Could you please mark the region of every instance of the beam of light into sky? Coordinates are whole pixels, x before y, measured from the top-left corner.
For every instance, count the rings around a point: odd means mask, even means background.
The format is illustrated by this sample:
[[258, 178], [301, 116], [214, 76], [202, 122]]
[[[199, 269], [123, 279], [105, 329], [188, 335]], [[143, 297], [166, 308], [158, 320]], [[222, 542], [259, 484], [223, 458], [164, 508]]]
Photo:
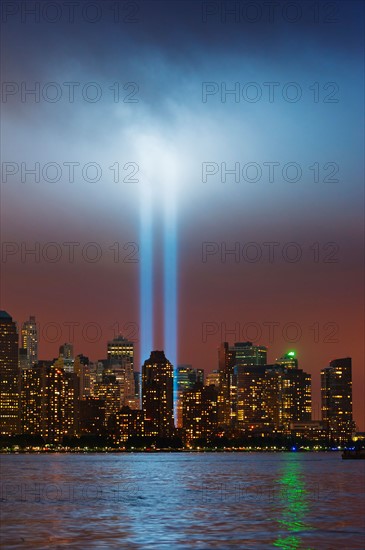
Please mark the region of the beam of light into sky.
[[153, 238], [152, 234], [153, 224], [152, 191], [149, 185], [141, 185], [140, 208], [140, 360], [141, 364], [148, 358], [153, 347]]
[[[159, 209], [161, 204], [163, 211], [162, 215], [163, 223], [163, 278], [164, 288], [162, 309], [164, 316], [164, 350], [166, 356], [176, 370], [177, 360], [178, 294], [177, 273], [177, 209], [178, 175], [177, 156], [166, 140], [155, 133], [149, 135], [141, 134], [138, 139], [138, 148], [142, 155], [140, 168], [142, 176], [141, 195], [141, 204], [140, 287], [141, 360], [143, 360], [153, 348], [153, 310], [154, 306], [153, 297], [153, 254], [152, 250], [153, 242], [152, 235], [153, 227], [152, 219], [160, 214]], [[174, 378], [174, 396], [176, 395], [177, 385], [176, 375]]]
[[176, 375], [177, 361], [177, 349], [178, 345], [177, 341], [178, 329], [178, 288], [177, 271], [178, 253], [177, 230], [177, 166], [176, 157], [168, 150], [164, 162], [163, 178], [164, 188], [164, 346], [166, 355], [174, 367], [174, 418], [177, 419], [177, 379]]

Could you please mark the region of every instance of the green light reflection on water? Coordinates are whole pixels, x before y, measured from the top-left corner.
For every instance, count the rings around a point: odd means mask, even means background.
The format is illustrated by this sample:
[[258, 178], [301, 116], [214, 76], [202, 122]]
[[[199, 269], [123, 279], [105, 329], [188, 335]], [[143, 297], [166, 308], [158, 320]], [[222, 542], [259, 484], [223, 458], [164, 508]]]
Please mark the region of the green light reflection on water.
[[[281, 486], [280, 496], [279, 497], [282, 505], [281, 512], [281, 519], [277, 520], [280, 526], [284, 528], [288, 531], [288, 535], [279, 537], [273, 542], [273, 546], [287, 550], [303, 549], [302, 541], [301, 537], [296, 534], [303, 530], [308, 530], [313, 528], [304, 521], [304, 519], [309, 508], [307, 496], [308, 492], [305, 487], [302, 474], [302, 465], [295, 455], [291, 455], [285, 463], [283, 474], [278, 481]], [[307, 547], [306, 550], [311, 550]]]

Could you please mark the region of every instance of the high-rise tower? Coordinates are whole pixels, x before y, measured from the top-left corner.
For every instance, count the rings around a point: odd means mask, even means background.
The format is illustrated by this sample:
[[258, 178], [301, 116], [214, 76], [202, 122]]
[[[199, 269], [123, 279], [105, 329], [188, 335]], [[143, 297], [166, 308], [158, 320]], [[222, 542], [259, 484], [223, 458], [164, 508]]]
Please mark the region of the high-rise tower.
[[19, 422], [20, 416], [20, 371], [18, 363], [18, 334], [16, 324], [8, 313], [4, 311], [0, 311], [0, 433], [7, 434], [17, 433], [20, 428]]
[[322, 412], [322, 419], [327, 429], [330, 439], [340, 444], [347, 442], [350, 438], [354, 428], [352, 413], [352, 361], [350, 357], [332, 360], [327, 368], [322, 369], [321, 374], [321, 390]]
[[35, 318], [34, 316], [30, 316], [29, 320], [24, 322], [22, 326], [21, 332], [22, 348], [26, 351], [28, 368], [32, 368], [38, 361], [38, 332]]
[[173, 366], [165, 356], [164, 351], [152, 351], [149, 359], [145, 361], [142, 367], [142, 407], [145, 415], [146, 429], [146, 435], [162, 437], [168, 437], [172, 436], [174, 428], [173, 405]]

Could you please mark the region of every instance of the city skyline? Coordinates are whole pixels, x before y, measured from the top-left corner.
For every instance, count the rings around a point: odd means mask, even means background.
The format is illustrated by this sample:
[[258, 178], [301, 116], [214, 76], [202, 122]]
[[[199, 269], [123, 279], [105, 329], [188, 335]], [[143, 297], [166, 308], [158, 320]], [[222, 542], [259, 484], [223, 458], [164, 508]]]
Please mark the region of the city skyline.
[[[42, 338], [39, 338], [38, 349], [46, 349], [47, 353], [41, 352], [40, 359], [47, 359], [56, 358], [58, 347], [68, 340], [66, 336], [80, 332], [86, 327], [89, 335], [88, 339], [78, 339], [75, 349], [75, 355], [82, 354], [95, 361], [107, 356], [107, 342], [123, 335], [121, 328], [126, 324], [114, 323], [108, 325], [109, 329], [105, 340], [103, 328], [97, 321], [89, 321], [84, 324], [74, 321], [67, 321], [63, 324], [56, 321], [52, 321], [44, 324], [44, 333], [49, 335], [51, 339], [58, 337], [56, 342], [42, 342]], [[323, 363], [319, 364], [317, 359], [313, 365], [306, 365], [303, 356], [315, 355], [314, 350], [306, 349], [300, 343], [292, 343], [284, 341], [279, 344], [273, 345], [269, 343], [266, 345], [270, 358], [269, 364], [274, 362], [290, 350], [294, 350], [300, 361], [301, 368], [312, 374], [312, 413], [315, 419], [320, 419], [321, 402], [320, 371], [331, 364], [329, 363], [337, 357], [346, 357], [351, 356], [355, 365], [355, 359], [353, 354], [346, 352], [325, 356]], [[205, 354], [201, 354], [202, 362], [198, 361], [198, 365], [204, 364], [203, 368], [206, 376], [218, 368], [217, 353], [221, 344], [224, 340], [217, 340], [222, 334], [232, 337], [240, 335], [239, 327], [244, 327], [238, 323], [235, 330], [230, 331], [230, 327], [235, 326], [227, 323], [217, 330], [217, 323], [208, 322], [205, 328], [206, 336], [206, 342], [204, 346], [210, 359], [208, 360]], [[363, 415], [363, 388], [357, 385], [356, 374], [356, 366], [353, 370], [353, 401], [354, 415], [361, 431], [365, 431], [365, 419]], [[137, 323], [127, 323], [128, 330], [132, 333], [132, 338], [125, 338], [135, 345], [134, 355], [135, 361], [139, 361], [139, 342], [135, 340]], [[270, 334], [281, 331], [275, 322], [265, 322], [260, 326]], [[196, 365], [196, 361], [185, 359], [190, 355], [184, 352], [175, 367], [183, 364]], [[320, 330], [318, 326], [312, 326], [312, 339], [316, 338]], [[18, 328], [22, 324], [37, 316], [27, 315], [23, 320], [18, 322]], [[288, 323], [288, 336], [296, 327], [297, 323]], [[249, 330], [256, 330], [260, 323], [249, 323]], [[89, 341], [98, 335], [98, 343]], [[249, 341], [249, 338], [240, 338], [234, 341]], [[265, 342], [253, 342], [257, 345], [265, 345]], [[208, 334], [213, 330], [217, 333], [213, 336]], [[210, 341], [215, 338], [214, 345], [209, 345]], [[334, 327], [330, 327], [327, 331], [332, 331]], [[342, 346], [337, 346], [343, 352]], [[37, 320], [37, 327], [41, 326]], [[38, 333], [42, 335], [42, 329]], [[91, 354], [86, 350], [92, 350]], [[319, 345], [314, 342], [313, 346]]]
[[[358, 427], [353, 421], [352, 358], [334, 359], [320, 371], [321, 389], [321, 416], [312, 403], [312, 376], [299, 368], [296, 352], [292, 350], [285, 352], [272, 363], [267, 360], [267, 347], [247, 341], [230, 344], [224, 341], [218, 349], [216, 377], [211, 386], [206, 382], [204, 369], [195, 369], [189, 364], [172, 365], [162, 350], [152, 350], [140, 368], [135, 369], [135, 347], [133, 342], [120, 335], [106, 342], [106, 358], [91, 362], [85, 355], [75, 353], [71, 343], [64, 343], [59, 348], [58, 358], [35, 361], [38, 356], [38, 335], [35, 315], [23, 323], [20, 335], [17, 328], [17, 324], [7, 312], [0, 311], [1, 345], [1, 366], [4, 376], [2, 380], [4, 395], [8, 395], [7, 384], [12, 388], [4, 403], [5, 419], [10, 412], [9, 423], [15, 422], [14, 408], [19, 407], [18, 422], [23, 425], [23, 405], [19, 404], [23, 396], [23, 385], [34, 384], [32, 370], [39, 385], [44, 375], [38, 376], [39, 369], [50, 368], [49, 374], [59, 372], [75, 378], [73, 382], [67, 382], [81, 401], [92, 399], [103, 400], [105, 409], [105, 422], [109, 424], [109, 416], [117, 414], [121, 407], [134, 410], [143, 409], [144, 436], [170, 437], [175, 429], [182, 428], [190, 434], [197, 433], [195, 428], [190, 433], [183, 416], [191, 414], [184, 404], [188, 391], [193, 392], [191, 398], [207, 405], [206, 420], [213, 413], [217, 428], [247, 429], [250, 424], [261, 426], [272, 424], [285, 431], [289, 430], [293, 422], [312, 422], [320, 419], [333, 433], [344, 433], [345, 438]], [[214, 387], [217, 393], [213, 410], [209, 404], [215, 393], [200, 392], [202, 387]], [[30, 402], [25, 406], [25, 411], [35, 408], [32, 390], [28, 389]], [[7, 406], [7, 398], [12, 405]], [[10, 432], [17, 432], [13, 427]], [[77, 406], [75, 401], [72, 410]]]

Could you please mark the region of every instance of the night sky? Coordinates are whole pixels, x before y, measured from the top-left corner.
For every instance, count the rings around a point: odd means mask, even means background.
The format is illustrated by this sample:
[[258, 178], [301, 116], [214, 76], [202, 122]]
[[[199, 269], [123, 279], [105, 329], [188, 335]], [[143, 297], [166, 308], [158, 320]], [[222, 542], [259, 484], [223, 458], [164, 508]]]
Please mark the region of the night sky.
[[[269, 347], [269, 363], [290, 349], [296, 349], [300, 367], [312, 374], [314, 418], [318, 418], [320, 370], [336, 357], [353, 357], [354, 418], [364, 431], [363, 266], [363, 113], [363, 4], [359, 2], [319, 2], [316, 14], [310, 2], [279, 2], [272, 13], [265, 2], [104, 2], [75, 2], [74, 23], [62, 2], [40, 15], [39, 21], [19, 10], [13, 14], [3, 10], [2, 69], [2, 152], [1, 229], [2, 233], [1, 306], [20, 323], [35, 314], [41, 328], [40, 359], [57, 357], [59, 344], [69, 340], [69, 323], [78, 323], [74, 330], [75, 351], [95, 360], [106, 356], [106, 341], [118, 333], [139, 341], [140, 199], [147, 180], [153, 205], [155, 324], [154, 348], [163, 348], [162, 242], [164, 229], [162, 207], [167, 188], [177, 203], [178, 275], [178, 361], [210, 372], [217, 367], [217, 348], [221, 341], [251, 340]], [[21, 162], [29, 168], [40, 165], [40, 181], [22, 171]], [[230, 170], [239, 162], [239, 174], [222, 176], [222, 162]], [[24, 247], [32, 248], [39, 244], [40, 259], [24, 254]], [[21, 88], [34, 88], [39, 83], [38, 101]], [[223, 253], [236, 247], [241, 257]], [[204, 162], [213, 174], [203, 178]], [[237, 16], [225, 12], [237, 4]], [[77, 243], [72, 257], [69, 242]], [[238, 94], [223, 94], [235, 88]], [[74, 178], [69, 163], [74, 163]]]

